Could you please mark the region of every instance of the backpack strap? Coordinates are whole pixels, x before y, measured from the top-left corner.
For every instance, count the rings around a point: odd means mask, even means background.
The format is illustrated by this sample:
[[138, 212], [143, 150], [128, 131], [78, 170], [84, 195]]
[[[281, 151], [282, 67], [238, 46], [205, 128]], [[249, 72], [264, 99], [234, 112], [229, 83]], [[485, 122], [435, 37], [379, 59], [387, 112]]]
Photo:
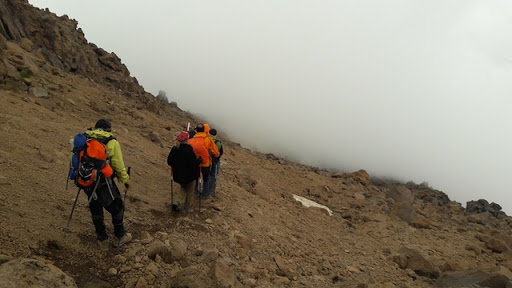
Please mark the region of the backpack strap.
[[[94, 138], [106, 146], [110, 140], [112, 140], [117, 139], [113, 136], [109, 136], [111, 137], [105, 137], [107, 138], [102, 137]], [[90, 138], [92, 138], [91, 136]]]
[[[105, 149], [107, 145], [111, 140], [116, 140], [116, 138], [115, 137], [111, 135], [112, 136], [108, 137], [104, 138], [105, 137], [97, 138], [97, 139], [99, 142], [105, 145]], [[113, 171], [111, 178], [112, 179], [113, 179], [117, 178], [119, 182], [119, 178], [116, 172], [117, 171]], [[110, 163], [110, 155], [107, 159], [107, 163]], [[110, 188], [109, 189], [110, 191]]]

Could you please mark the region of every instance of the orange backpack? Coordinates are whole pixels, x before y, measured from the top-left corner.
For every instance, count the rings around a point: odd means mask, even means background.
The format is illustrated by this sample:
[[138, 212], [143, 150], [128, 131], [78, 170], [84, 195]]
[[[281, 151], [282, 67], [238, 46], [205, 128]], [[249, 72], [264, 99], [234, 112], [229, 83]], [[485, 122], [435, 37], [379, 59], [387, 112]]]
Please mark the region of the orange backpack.
[[105, 144], [93, 138], [89, 138], [86, 142], [84, 149], [80, 150], [78, 156], [78, 165], [76, 181], [77, 186], [83, 189], [94, 187], [94, 193], [101, 177], [109, 178], [112, 176], [113, 172], [108, 160], [108, 153]]

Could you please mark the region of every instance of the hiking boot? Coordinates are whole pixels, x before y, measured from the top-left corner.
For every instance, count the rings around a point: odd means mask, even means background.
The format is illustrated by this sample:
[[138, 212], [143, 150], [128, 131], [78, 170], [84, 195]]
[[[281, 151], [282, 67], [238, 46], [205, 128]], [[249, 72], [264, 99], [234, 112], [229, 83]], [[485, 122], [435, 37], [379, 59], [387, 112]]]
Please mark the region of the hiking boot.
[[100, 250], [104, 251], [108, 251], [110, 245], [109, 240], [108, 238], [104, 240], [98, 240], [98, 243], [100, 247]]
[[179, 211], [179, 207], [180, 203], [178, 202], [176, 202], [172, 204], [172, 211], [177, 212]]
[[125, 235], [120, 238], [116, 238], [114, 242], [114, 246], [119, 248], [123, 246], [125, 244], [131, 241], [132, 240], [132, 236], [131, 233], [125, 233]]

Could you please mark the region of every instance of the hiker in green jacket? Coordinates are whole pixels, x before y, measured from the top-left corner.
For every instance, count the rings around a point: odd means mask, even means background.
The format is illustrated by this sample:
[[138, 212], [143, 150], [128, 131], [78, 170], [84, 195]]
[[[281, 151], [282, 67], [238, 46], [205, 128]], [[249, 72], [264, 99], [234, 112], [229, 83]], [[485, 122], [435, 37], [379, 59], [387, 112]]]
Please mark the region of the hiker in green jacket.
[[89, 203], [92, 219], [96, 232], [99, 245], [102, 250], [108, 250], [110, 244], [104, 221], [104, 216], [103, 207], [111, 214], [115, 237], [113, 245], [118, 248], [132, 240], [132, 235], [126, 232], [123, 222], [124, 214], [124, 203], [120, 192], [113, 180], [116, 176], [123, 185], [124, 183], [125, 189], [129, 188], [130, 177], [126, 170], [120, 145], [111, 132], [111, 124], [109, 120], [105, 119], [100, 119], [96, 122], [94, 130], [89, 130], [85, 132], [88, 137], [96, 139], [106, 145], [110, 164], [114, 172], [114, 176], [100, 181], [96, 190], [97, 199], [91, 197], [92, 193], [91, 189], [85, 189], [85, 192], [91, 201]]
[[216, 157], [212, 156], [212, 165], [210, 171], [210, 194], [215, 197], [216, 185], [218, 176], [221, 163], [220, 162], [220, 158], [222, 157], [223, 153], [223, 145], [221, 141], [217, 139], [217, 130], [212, 128], [209, 132], [211, 138], [217, 147], [219, 152], [219, 157]]

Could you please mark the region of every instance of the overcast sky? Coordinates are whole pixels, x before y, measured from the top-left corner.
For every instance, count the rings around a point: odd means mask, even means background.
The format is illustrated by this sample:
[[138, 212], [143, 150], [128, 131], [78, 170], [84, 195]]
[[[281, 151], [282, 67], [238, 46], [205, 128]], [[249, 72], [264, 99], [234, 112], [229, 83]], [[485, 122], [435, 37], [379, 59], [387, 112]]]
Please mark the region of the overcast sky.
[[300, 161], [306, 164], [349, 172], [364, 169], [374, 176], [395, 178], [418, 183], [425, 181], [465, 206], [467, 201], [483, 198], [501, 205], [507, 214], [512, 214], [511, 190], [509, 184], [512, 161], [512, 2], [507, 0], [437, 0], [337, 0], [260, 0], [256, 1], [160, 0], [144, 1], [136, 0], [28, 0], [34, 5], [77, 20], [87, 39], [108, 51], [115, 52], [147, 91], [155, 95], [162, 90], [183, 109], [204, 117], [221, 132], [246, 147]]

